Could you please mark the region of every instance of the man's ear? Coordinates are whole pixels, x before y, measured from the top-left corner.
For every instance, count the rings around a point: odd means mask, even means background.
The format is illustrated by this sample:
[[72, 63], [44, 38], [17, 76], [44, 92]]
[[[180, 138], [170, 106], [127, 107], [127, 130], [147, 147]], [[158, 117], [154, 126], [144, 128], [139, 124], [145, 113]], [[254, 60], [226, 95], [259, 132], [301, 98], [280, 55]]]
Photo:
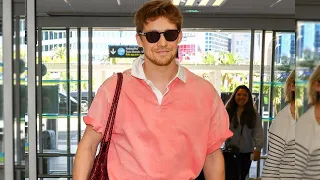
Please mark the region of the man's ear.
[[178, 38], [178, 44], [180, 44], [181, 43], [183, 34], [182, 35], [182, 30], [180, 30]]
[[138, 34], [136, 34], [136, 40], [139, 47], [143, 47], [142, 42], [141, 36]]

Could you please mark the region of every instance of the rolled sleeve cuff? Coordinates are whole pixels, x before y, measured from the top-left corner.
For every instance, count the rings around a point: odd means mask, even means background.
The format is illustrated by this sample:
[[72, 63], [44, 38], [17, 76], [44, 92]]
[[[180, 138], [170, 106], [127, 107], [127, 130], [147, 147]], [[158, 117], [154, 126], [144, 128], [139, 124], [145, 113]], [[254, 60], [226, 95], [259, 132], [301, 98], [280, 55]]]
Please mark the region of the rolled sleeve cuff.
[[207, 148], [207, 155], [212, 153], [217, 150], [220, 149], [224, 142], [234, 134], [232, 133], [229, 129], [221, 139], [216, 142], [212, 144], [212, 145]]
[[104, 129], [102, 125], [95, 120], [89, 116], [84, 116], [83, 119], [85, 124], [88, 125], [89, 125], [93, 127], [93, 131], [94, 130], [98, 133], [103, 134]]

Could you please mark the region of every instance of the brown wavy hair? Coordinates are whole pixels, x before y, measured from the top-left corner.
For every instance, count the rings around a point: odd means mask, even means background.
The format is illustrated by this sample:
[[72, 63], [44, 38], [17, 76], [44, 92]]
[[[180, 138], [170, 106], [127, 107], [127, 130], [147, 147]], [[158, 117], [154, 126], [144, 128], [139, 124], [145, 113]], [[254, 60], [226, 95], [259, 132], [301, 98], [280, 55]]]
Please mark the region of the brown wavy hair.
[[237, 128], [239, 124], [238, 120], [237, 119], [237, 110], [238, 106], [235, 100], [235, 96], [238, 91], [238, 90], [243, 89], [248, 93], [248, 102], [245, 104], [243, 113], [242, 114], [240, 118], [240, 122], [241, 126], [247, 125], [250, 129], [254, 128], [257, 120], [257, 116], [255, 108], [254, 109], [252, 94], [248, 88], [244, 85], [241, 85], [237, 87], [231, 96], [229, 100], [226, 104], [226, 109], [228, 113], [230, 121], [231, 122], [232, 122], [234, 128]]
[[314, 105], [320, 101], [320, 93], [315, 90], [314, 85], [316, 82], [316, 81], [320, 82], [320, 65], [318, 65], [313, 72], [309, 79], [308, 86], [308, 95], [309, 103], [313, 105]]
[[153, 21], [160, 17], [164, 17], [168, 19], [172, 23], [176, 24], [178, 30], [181, 30], [183, 21], [183, 18], [181, 13], [179, 9], [174, 5], [173, 5], [171, 0], [151, 0], [143, 5], [136, 13], [134, 18], [134, 22], [136, 26], [136, 32], [138, 33], [143, 31], [144, 25], [148, 24], [148, 21]]
[[285, 97], [286, 102], [290, 103], [295, 101], [295, 92], [292, 92], [290, 88], [290, 87], [292, 83], [295, 84], [295, 68], [290, 74], [287, 79], [285, 83], [284, 89]]

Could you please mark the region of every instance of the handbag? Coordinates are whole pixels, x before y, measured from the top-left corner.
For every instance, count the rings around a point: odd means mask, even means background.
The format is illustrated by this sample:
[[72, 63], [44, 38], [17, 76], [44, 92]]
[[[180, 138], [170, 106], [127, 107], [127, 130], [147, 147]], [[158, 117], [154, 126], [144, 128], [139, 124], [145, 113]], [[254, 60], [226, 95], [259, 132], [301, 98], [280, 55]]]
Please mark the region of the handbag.
[[[118, 103], [120, 95], [123, 79], [123, 74], [121, 73], [117, 73], [118, 78], [117, 80], [117, 84], [114, 95], [113, 100], [108, 119], [104, 133], [103, 137], [100, 143], [100, 149], [98, 154], [94, 160], [94, 162], [89, 178], [89, 180], [109, 180], [107, 167], [108, 157], [108, 152], [110, 144], [113, 129], [116, 113]], [[108, 138], [106, 142], [105, 139], [108, 134]]]
[[230, 153], [231, 154], [236, 155], [240, 154], [240, 150], [239, 147], [232, 145], [229, 146], [222, 149], [223, 153]]
[[[230, 154], [236, 156], [240, 154], [240, 149], [241, 141], [243, 130], [243, 125], [241, 125], [240, 138], [239, 136], [238, 145], [239, 146], [235, 145], [226, 145], [223, 149], [222, 147], [223, 154]], [[230, 137], [227, 141], [231, 139]]]
[[[241, 152], [240, 151], [241, 140], [243, 132], [243, 125], [241, 125], [241, 127], [240, 136], [238, 141], [238, 145], [232, 145], [230, 144], [226, 146], [222, 149], [225, 163], [225, 176], [226, 180], [239, 180], [241, 177], [241, 167], [239, 164], [239, 156]], [[230, 140], [229, 138], [227, 141]]]

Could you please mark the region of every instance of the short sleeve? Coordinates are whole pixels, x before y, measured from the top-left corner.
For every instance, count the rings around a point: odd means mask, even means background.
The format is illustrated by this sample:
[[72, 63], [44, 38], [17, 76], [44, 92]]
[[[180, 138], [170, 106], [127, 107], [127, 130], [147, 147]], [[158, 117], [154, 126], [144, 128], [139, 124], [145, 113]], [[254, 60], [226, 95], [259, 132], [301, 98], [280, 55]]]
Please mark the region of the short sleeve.
[[213, 101], [211, 117], [210, 121], [209, 134], [208, 141], [207, 154], [210, 154], [220, 148], [226, 140], [227, 139], [233, 135], [233, 134], [229, 129], [229, 117], [224, 105], [220, 97], [216, 91], [214, 91], [214, 97]]
[[96, 95], [94, 98], [87, 115], [83, 118], [85, 124], [90, 125], [92, 126], [95, 131], [101, 134], [103, 134], [108, 117], [110, 109], [108, 101], [107, 93], [105, 91], [103, 86], [101, 86], [98, 90]]

